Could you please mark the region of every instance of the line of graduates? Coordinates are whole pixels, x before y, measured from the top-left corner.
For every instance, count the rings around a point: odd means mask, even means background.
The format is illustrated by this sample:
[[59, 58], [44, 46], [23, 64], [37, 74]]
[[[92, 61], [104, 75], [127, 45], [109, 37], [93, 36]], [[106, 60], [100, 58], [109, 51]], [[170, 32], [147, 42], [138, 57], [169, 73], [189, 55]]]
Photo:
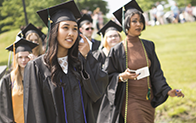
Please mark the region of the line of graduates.
[[[47, 38], [34, 25], [30, 24], [19, 33], [17, 40], [6, 49], [13, 52], [14, 56], [12, 71], [1, 79], [0, 84], [0, 123], [68, 123], [154, 123], [154, 118], [155, 108], [167, 100], [168, 96], [175, 97], [184, 97], [184, 95], [179, 89], [171, 89], [165, 78], [155, 51], [155, 47], [153, 42], [144, 39], [140, 39], [141, 32], [145, 29], [145, 21], [142, 14], [143, 12], [135, 0], [132, 0], [122, 7], [113, 13], [122, 26], [120, 26], [111, 20], [102, 28], [97, 32], [102, 38], [101, 42], [91, 38], [93, 32], [92, 19], [86, 15], [81, 16], [77, 6], [73, 0], [61, 4], [37, 11], [37, 13], [44, 23], [48, 28], [48, 34]], [[136, 70], [147, 66], [150, 75], [141, 79], [137, 79], [142, 73], [129, 72], [132, 70]], [[123, 30], [127, 36], [123, 40], [120, 32]], [[46, 47], [41, 46], [45, 39]]]

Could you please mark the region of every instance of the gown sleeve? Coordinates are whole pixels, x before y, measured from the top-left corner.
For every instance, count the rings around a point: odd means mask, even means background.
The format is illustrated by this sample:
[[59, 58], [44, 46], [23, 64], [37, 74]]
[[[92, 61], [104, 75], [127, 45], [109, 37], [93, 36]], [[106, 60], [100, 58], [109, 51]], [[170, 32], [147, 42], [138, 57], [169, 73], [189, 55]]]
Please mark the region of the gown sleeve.
[[5, 77], [1, 79], [0, 82], [0, 123], [13, 123], [14, 121], [13, 112], [12, 103], [11, 88], [11, 78], [9, 73], [8, 75], [4, 76]]
[[154, 108], [166, 101], [166, 100], [168, 97], [167, 93], [168, 93], [169, 89], [170, 91], [171, 89], [167, 83], [162, 70], [161, 67], [161, 66], [155, 51], [155, 47], [153, 42], [151, 42], [151, 47], [152, 51], [150, 57], [151, 60], [150, 75], [151, 73], [150, 77], [152, 85], [153, 93], [154, 97], [151, 102], [151, 104]]
[[44, 105], [43, 104], [41, 94], [42, 96], [41, 90], [41, 86], [40, 81], [41, 81], [40, 77], [39, 70], [34, 61], [30, 61], [26, 66], [24, 72], [24, 115], [25, 123], [47, 123], [44, 109]]
[[96, 102], [105, 92], [106, 87], [108, 84], [108, 76], [106, 72], [101, 69], [101, 65], [100, 64], [93, 56], [91, 51], [90, 51], [87, 56], [85, 60], [81, 54], [79, 54], [79, 58], [82, 62], [83, 67], [83, 71], [82, 75], [84, 80], [89, 80], [90, 78], [90, 81], [85, 81], [83, 82], [84, 88], [86, 92], [92, 100], [94, 102]]

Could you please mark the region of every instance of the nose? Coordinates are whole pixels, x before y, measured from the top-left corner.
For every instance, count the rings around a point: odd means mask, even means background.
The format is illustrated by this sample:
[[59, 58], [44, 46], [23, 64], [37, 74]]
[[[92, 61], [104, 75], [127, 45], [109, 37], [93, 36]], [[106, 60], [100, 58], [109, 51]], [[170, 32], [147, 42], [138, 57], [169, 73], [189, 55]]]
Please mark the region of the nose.
[[69, 36], [73, 36], [74, 35], [74, 31], [71, 29], [70, 29], [68, 34]]

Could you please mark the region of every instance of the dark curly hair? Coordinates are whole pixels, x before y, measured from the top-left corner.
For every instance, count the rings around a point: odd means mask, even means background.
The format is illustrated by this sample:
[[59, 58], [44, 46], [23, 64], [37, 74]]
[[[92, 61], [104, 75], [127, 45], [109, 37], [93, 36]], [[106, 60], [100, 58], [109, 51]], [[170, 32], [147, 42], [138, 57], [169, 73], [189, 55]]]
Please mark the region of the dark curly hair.
[[129, 32], [125, 30], [129, 30], [130, 26], [131, 18], [133, 15], [138, 14], [140, 16], [140, 20], [141, 19], [144, 26], [143, 25], [143, 30], [145, 30], [145, 19], [142, 13], [143, 12], [138, 11], [140, 10], [134, 9], [130, 9], [126, 11], [125, 15], [124, 26], [126, 36], [128, 33]]
[[[53, 25], [51, 31], [50, 29], [50, 33], [48, 41], [49, 42], [48, 49], [44, 57], [45, 62], [48, 68], [50, 69], [51, 73], [51, 79], [52, 83], [58, 86], [61, 86], [60, 78], [62, 78], [63, 74], [62, 69], [59, 64], [58, 61], [57, 55], [58, 49], [58, 42], [57, 38], [59, 23]], [[78, 51], [79, 39], [79, 35], [75, 42], [73, 46], [68, 50], [68, 69], [75, 75], [76, 79], [81, 80], [81, 77], [79, 73], [80, 73], [81, 69], [81, 63], [79, 59], [78, 58]]]

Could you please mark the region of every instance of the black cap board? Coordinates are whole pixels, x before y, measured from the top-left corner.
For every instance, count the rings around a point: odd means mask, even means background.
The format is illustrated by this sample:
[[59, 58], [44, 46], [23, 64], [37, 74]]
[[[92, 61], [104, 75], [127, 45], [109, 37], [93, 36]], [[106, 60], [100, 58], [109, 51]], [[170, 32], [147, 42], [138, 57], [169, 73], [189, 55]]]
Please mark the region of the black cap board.
[[88, 22], [92, 23], [93, 21], [90, 15], [84, 14], [77, 22], [80, 28], [83, 24], [84, 24]]
[[110, 20], [107, 24], [103, 25], [105, 26], [101, 28], [97, 33], [97, 34], [101, 35], [101, 32], [104, 37], [105, 34], [106, 33], [110, 30], [115, 30], [121, 32], [122, 31], [122, 27], [114, 22], [115, 21]]
[[58, 5], [54, 6], [44, 9], [37, 11], [37, 13], [45, 24], [47, 27], [48, 25], [48, 20], [50, 19], [51, 26], [52, 25], [66, 20], [75, 21], [76, 23], [76, 19], [80, 18], [81, 16], [80, 12], [78, 8], [73, 0], [70, 1], [66, 2], [65, 2]]
[[41, 30], [37, 28], [32, 24], [31, 23], [27, 25], [18, 35], [18, 36], [22, 38], [22, 37], [25, 38], [29, 35], [28, 34], [32, 33], [36, 33], [42, 38], [43, 35], [45, 35]]
[[14, 42], [14, 44], [12, 44], [6, 48], [6, 50], [13, 51], [14, 50], [13, 46], [15, 45], [15, 53], [26, 51], [32, 52], [32, 49], [36, 47], [37, 46], [39, 45], [36, 43], [34, 43], [25, 39], [26, 38], [20, 38], [20, 39]]
[[117, 19], [120, 23], [121, 25], [122, 23], [122, 10], [124, 6], [125, 11], [124, 9], [125, 15], [127, 11], [132, 9], [136, 9], [141, 12], [143, 13], [143, 11], [135, 0], [132, 0], [126, 4], [122, 7], [118, 9], [118, 10], [113, 13], [113, 14]]

